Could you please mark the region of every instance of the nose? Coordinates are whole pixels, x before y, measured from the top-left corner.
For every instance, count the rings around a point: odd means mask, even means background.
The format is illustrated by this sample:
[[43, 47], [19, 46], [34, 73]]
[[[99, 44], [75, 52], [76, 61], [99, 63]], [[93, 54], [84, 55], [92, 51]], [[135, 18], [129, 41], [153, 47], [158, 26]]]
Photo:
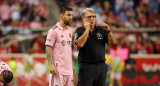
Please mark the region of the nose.
[[71, 16], [68, 18], [72, 19], [72, 16]]

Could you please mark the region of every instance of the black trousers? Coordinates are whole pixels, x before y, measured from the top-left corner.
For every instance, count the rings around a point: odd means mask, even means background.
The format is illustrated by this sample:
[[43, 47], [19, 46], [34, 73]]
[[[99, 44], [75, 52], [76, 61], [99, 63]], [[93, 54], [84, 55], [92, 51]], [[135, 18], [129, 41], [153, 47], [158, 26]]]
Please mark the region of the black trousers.
[[105, 86], [106, 84], [106, 77], [107, 71], [108, 69], [106, 64], [105, 63], [95, 64], [80, 63], [79, 64], [79, 68], [78, 81], [78, 85], [76, 86]]

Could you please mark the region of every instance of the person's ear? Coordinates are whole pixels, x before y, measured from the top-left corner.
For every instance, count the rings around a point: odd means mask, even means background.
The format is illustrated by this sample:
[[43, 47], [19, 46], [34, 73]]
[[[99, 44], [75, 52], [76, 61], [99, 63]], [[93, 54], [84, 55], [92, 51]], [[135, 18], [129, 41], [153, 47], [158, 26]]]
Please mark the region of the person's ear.
[[85, 22], [86, 21], [84, 17], [82, 17], [82, 21]]
[[60, 14], [60, 19], [64, 18], [63, 17], [63, 14]]

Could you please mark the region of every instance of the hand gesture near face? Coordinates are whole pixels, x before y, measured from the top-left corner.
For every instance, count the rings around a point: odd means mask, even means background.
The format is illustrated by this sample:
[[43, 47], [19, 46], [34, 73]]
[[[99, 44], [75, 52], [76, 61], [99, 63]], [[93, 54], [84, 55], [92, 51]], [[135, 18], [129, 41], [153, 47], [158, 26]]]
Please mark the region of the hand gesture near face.
[[84, 26], [86, 30], [90, 29], [90, 26], [89, 22], [87, 22], [84, 18]]
[[107, 31], [110, 31], [109, 25], [103, 22], [104, 23], [101, 23], [102, 28]]

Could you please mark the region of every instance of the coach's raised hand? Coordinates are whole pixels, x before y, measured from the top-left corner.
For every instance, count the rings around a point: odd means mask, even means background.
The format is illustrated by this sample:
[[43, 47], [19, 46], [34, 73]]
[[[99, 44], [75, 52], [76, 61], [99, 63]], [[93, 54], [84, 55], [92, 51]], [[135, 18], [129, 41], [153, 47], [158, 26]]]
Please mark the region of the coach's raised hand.
[[90, 23], [88, 22], [84, 19], [84, 26], [86, 30], [89, 30], [90, 28]]
[[101, 26], [102, 26], [104, 30], [109, 31], [110, 31], [109, 25], [103, 22], [102, 24], [101, 22]]

